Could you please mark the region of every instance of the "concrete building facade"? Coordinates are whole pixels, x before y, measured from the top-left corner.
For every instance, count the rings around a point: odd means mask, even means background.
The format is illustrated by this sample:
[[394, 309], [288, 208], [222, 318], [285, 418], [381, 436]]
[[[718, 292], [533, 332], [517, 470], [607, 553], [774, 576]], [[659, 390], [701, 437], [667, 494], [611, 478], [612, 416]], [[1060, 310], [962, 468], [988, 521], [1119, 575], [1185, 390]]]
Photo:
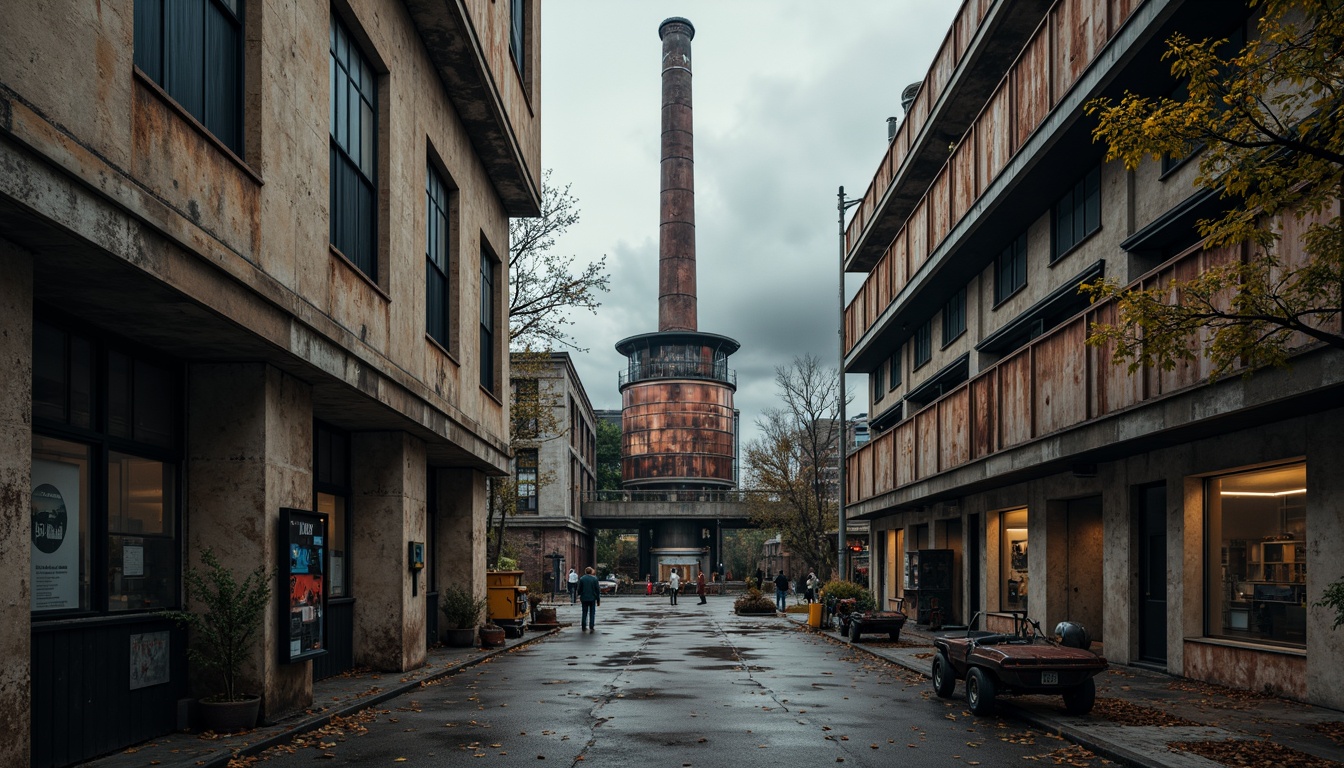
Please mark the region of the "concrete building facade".
[[[1089, 305], [1077, 286], [1100, 277], [1159, 284], [1241, 255], [1241, 250], [1204, 248], [1194, 222], [1222, 211], [1218, 197], [1193, 185], [1198, 163], [1179, 158], [1146, 162], [1133, 171], [1105, 160], [1081, 105], [1096, 96], [1174, 91], [1177, 87], [1161, 57], [1167, 37], [1246, 39], [1257, 32], [1247, 10], [1209, 15], [1207, 4], [1174, 0], [966, 0], [917, 91], [845, 233], [845, 268], [867, 277], [845, 312], [845, 369], [869, 375], [870, 442], [849, 456], [846, 477], [850, 516], [871, 522], [874, 586], [882, 600], [922, 601], [937, 576], [947, 588], [941, 608], [943, 622], [1002, 626], [1011, 612], [1026, 611], [1048, 629], [1064, 618], [1082, 622], [1109, 661], [1152, 666], [1176, 675], [1344, 707], [1344, 634], [1331, 629], [1333, 614], [1312, 605], [1344, 571], [1336, 552], [1343, 543], [1344, 457], [1336, 437], [1344, 426], [1344, 357], [1327, 347], [1303, 344], [1288, 367], [1210, 380], [1207, 361], [1131, 374], [1104, 350], [1084, 344], [1089, 323], [1115, 320], [1112, 304]], [[1301, 224], [1286, 217], [1281, 252], [1290, 263], [1300, 252]]]
[[[529, 361], [517, 365], [515, 370], [535, 368], [536, 395], [551, 412], [556, 434], [541, 434], [524, 447], [515, 446], [514, 475], [518, 489], [518, 502], [515, 516], [508, 522], [507, 549], [515, 553], [526, 582], [550, 589], [548, 578], [552, 573], [551, 555], [562, 554], [564, 573], [574, 567], [581, 575], [584, 567], [594, 564], [594, 539], [582, 516], [582, 500], [596, 491], [596, 415], [568, 352], [553, 352], [538, 366]], [[515, 378], [514, 387], [521, 387], [521, 380]]]
[[[244, 690], [260, 693], [264, 720], [312, 705], [312, 681], [359, 665], [396, 672], [422, 664], [437, 622], [436, 583], [465, 583], [484, 596], [486, 477], [508, 474], [507, 254], [509, 217], [538, 215], [540, 200], [540, 4], [530, 0], [276, 5], [242, 0], [52, 2], [12, 16], [0, 46], [0, 342], [6, 364], [0, 372], [0, 573], [11, 587], [0, 624], [1, 764], [60, 767], [188, 725], [192, 698], [214, 692], [214, 682], [186, 662], [186, 634], [156, 611], [185, 606], [183, 571], [209, 547], [238, 576], [259, 567], [274, 571], [272, 606], [244, 670]], [[425, 569], [414, 568], [415, 543], [424, 546]]]

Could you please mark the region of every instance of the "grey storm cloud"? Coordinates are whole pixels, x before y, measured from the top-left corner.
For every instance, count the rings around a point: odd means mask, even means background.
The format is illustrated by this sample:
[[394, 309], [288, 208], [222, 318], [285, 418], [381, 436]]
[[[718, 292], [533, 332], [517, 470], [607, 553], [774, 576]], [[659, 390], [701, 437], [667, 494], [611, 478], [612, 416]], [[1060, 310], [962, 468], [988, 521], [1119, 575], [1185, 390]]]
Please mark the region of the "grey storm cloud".
[[[770, 0], [639, 2], [624, 0], [568, 0], [543, 4], [543, 164], [579, 198], [583, 219], [557, 245], [582, 260], [607, 255], [612, 289], [595, 315], [574, 315], [574, 334], [586, 351], [573, 357], [595, 408], [620, 408], [617, 374], [625, 362], [612, 345], [625, 336], [657, 330], [657, 255], [660, 100], [658, 22], [669, 16], [686, 16], [693, 24], [697, 247], [700, 330], [736, 337], [743, 347], [731, 360], [738, 373], [737, 407], [741, 410], [744, 442], [754, 436], [753, 422], [775, 402], [774, 369], [807, 352], [834, 366], [838, 363], [836, 188], [842, 183], [851, 197], [863, 194], [886, 148], [886, 116], [899, 114], [899, 90], [924, 74], [959, 4], [906, 0], [854, 0], [823, 3]], [[861, 282], [861, 275], [846, 278], [850, 294]], [[850, 411], [863, 410], [860, 390]], [[604, 44], [591, 44], [597, 32]]]

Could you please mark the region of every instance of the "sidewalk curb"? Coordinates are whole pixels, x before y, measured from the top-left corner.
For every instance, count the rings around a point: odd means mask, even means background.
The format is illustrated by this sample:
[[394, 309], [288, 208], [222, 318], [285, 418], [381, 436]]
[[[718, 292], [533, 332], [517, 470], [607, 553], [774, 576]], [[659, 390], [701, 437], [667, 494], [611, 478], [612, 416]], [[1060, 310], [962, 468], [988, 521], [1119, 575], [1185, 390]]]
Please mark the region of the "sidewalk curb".
[[[1056, 735], [1085, 748], [1104, 758], [1123, 765], [1138, 768], [1169, 768], [1166, 764], [1154, 761], [1109, 740], [1098, 738], [1075, 726], [1016, 707], [1009, 702], [999, 702], [998, 711], [1002, 714], [1024, 722], [1042, 731]], [[901, 659], [891, 658], [873, 650], [832, 635], [827, 630], [811, 627], [802, 622], [803, 628], [835, 644], [866, 652], [871, 656], [891, 663], [927, 678], [931, 678], [930, 671]]]
[[295, 738], [329, 724], [334, 717], [346, 717], [421, 687], [424, 683], [441, 679], [477, 665], [503, 654], [539, 641], [559, 632], [561, 627], [570, 625], [563, 625], [528, 637], [510, 646], [500, 648], [451, 666], [445, 667], [417, 680], [397, 684], [384, 690], [296, 724], [292, 727], [235, 749], [225, 749], [217, 756], [206, 758], [195, 764], [204, 768], [227, 768], [228, 763], [235, 758], [255, 755], [277, 745], [291, 741]]

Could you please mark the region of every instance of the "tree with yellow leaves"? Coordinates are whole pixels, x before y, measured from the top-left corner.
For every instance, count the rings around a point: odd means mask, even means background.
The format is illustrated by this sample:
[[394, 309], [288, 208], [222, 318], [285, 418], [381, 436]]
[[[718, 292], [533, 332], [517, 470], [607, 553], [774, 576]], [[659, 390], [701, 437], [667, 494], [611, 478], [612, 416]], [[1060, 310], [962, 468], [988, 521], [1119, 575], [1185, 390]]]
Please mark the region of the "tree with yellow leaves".
[[[1252, 0], [1256, 31], [1240, 49], [1226, 40], [1192, 40], [1178, 33], [1169, 38], [1165, 55], [1173, 75], [1185, 83], [1184, 98], [1150, 98], [1126, 92], [1117, 103], [1107, 97], [1090, 101], [1085, 110], [1099, 117], [1093, 139], [1107, 143], [1107, 160], [1119, 160], [1134, 170], [1146, 157], [1198, 155], [1197, 185], [1217, 190], [1230, 207], [1224, 215], [1197, 224], [1206, 248], [1243, 247], [1243, 258], [1209, 268], [1193, 278], [1140, 287], [1124, 287], [1109, 279], [1085, 286], [1094, 300], [1115, 299], [1117, 322], [1092, 325], [1088, 341], [1095, 346], [1113, 346], [1115, 363], [1169, 369], [1200, 354], [1209, 356], [1214, 377], [1243, 366], [1247, 370], [1283, 364], [1304, 339], [1344, 350], [1341, 310], [1344, 301], [1344, 233], [1341, 229], [1340, 202], [1344, 168], [1344, 4], [1337, 0]], [[1302, 237], [1283, 238], [1285, 221], [1301, 222]], [[1202, 332], [1209, 343], [1191, 343]]]

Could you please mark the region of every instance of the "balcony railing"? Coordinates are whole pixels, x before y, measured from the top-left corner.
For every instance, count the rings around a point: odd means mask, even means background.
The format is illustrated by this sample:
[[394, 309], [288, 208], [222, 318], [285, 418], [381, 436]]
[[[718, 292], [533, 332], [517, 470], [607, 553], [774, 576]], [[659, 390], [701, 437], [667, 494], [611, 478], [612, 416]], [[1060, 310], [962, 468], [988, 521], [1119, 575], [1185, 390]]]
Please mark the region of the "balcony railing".
[[[1168, 371], [1147, 368], [1131, 375], [1125, 365], [1112, 364], [1113, 349], [1086, 346], [1085, 341], [1091, 323], [1115, 323], [1117, 315], [1113, 300], [1095, 305], [959, 386], [850, 455], [846, 467], [847, 496], [856, 504], [995, 454], [1206, 382], [1212, 368], [1204, 356]], [[1211, 267], [1239, 259], [1239, 247], [1211, 250], [1195, 249], [1175, 258], [1135, 283], [1142, 288], [1167, 285], [1174, 279], [1186, 279]], [[1299, 266], [1304, 254], [1286, 238], [1280, 243], [1280, 256]], [[1206, 331], [1194, 342], [1201, 347], [1208, 344], [1211, 336]], [[1304, 345], [1310, 340], [1300, 335], [1298, 343]]]
[[629, 367], [620, 373], [619, 382], [620, 386], [648, 380], [686, 378], [719, 381], [736, 387], [736, 372], [728, 367], [724, 362], [715, 363], [696, 358], [658, 359]]
[[[1141, 0], [1057, 0], [934, 180], [845, 310], [845, 351], [847, 355], [986, 190], [1114, 36]], [[847, 230], [845, 252], [849, 253], [875, 213], [878, 202], [892, 182], [904, 152], [898, 134]], [[914, 107], [903, 128], [916, 121]], [[968, 2], [961, 11], [964, 15], [975, 3]]]
[[729, 503], [746, 503], [753, 498], [762, 498], [767, 501], [776, 500], [775, 495], [770, 492], [751, 490], [598, 490], [582, 492], [582, 502], [661, 503], [680, 502]]

